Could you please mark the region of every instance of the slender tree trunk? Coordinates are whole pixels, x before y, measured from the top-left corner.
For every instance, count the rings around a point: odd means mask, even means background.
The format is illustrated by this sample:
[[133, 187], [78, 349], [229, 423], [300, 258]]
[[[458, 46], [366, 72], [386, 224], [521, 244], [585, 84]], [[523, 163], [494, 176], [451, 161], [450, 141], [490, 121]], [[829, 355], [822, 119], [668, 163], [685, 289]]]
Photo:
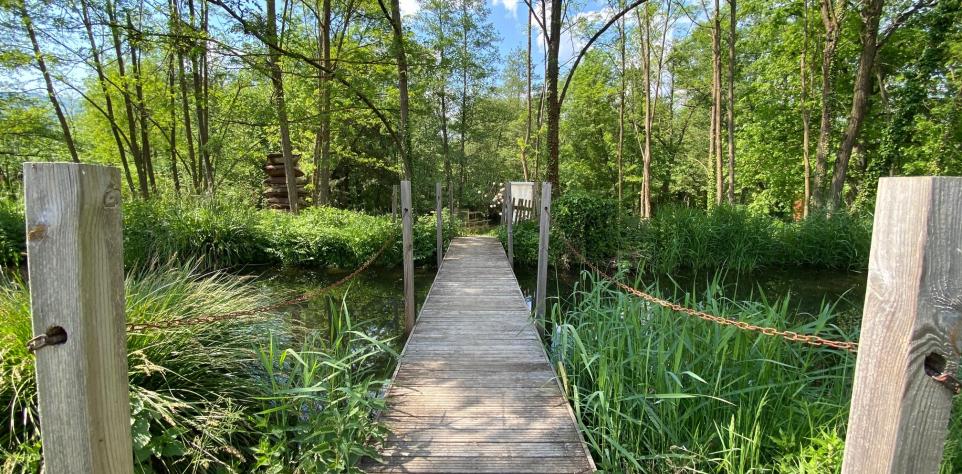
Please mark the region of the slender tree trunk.
[[[617, 181], [616, 185], [618, 208], [618, 215], [620, 216], [623, 205], [623, 159], [625, 127], [626, 91], [627, 87], [626, 46], [627, 41], [626, 30], [626, 23], [623, 18], [618, 24], [619, 34], [620, 85], [619, 94], [619, 117], [618, 132], [617, 155]], [[623, 1], [619, 1], [619, 5], [623, 9]]]
[[[295, 171], [286, 105], [282, 71], [280, 65], [280, 59], [277, 49], [268, 47], [269, 64], [272, 86], [274, 91], [276, 112], [279, 124], [283, 162], [284, 162], [289, 205], [291, 212], [297, 213], [299, 208]], [[267, 37], [275, 46], [280, 44], [277, 30], [275, 0], [266, 0], [266, 11]]]
[[547, 170], [547, 181], [552, 184], [552, 193], [558, 195], [561, 189], [559, 172], [560, 134], [560, 107], [558, 86], [559, 74], [559, 59], [563, 2], [559, 0], [551, 0], [551, 8], [549, 24], [549, 32], [547, 36], [548, 49], [546, 83], [547, 87], [547, 141], [548, 147]]
[[[524, 145], [522, 149], [522, 162], [526, 181], [530, 179], [528, 168], [528, 153], [530, 148], [532, 125], [532, 33], [532, 14], [531, 9], [528, 9], [527, 24], [527, 41], [526, 64], [526, 124]], [[538, 180], [535, 176], [534, 180]]]
[[404, 169], [405, 180], [412, 181], [413, 173], [413, 159], [411, 155], [411, 143], [409, 127], [409, 102], [408, 79], [408, 67], [405, 50], [399, 0], [392, 0], [392, 7], [391, 18], [394, 40], [394, 48], [397, 62], [400, 118], [399, 134], [404, 145], [400, 151]]
[[135, 117], [132, 95], [130, 90], [128, 77], [126, 73], [119, 23], [113, 0], [107, 0], [106, 7], [115, 52], [118, 76], [122, 86], [120, 90], [124, 103], [128, 129], [128, 139], [136, 170], [141, 197], [145, 198], [149, 197], [149, 191], [142, 151], [138, 140], [137, 121]]
[[727, 137], [728, 141], [728, 191], [727, 196], [729, 204], [735, 204], [735, 188], [736, 184], [735, 171], [735, 96], [736, 41], [737, 29], [736, 0], [728, 0], [730, 15], [729, 48], [728, 77]]
[[640, 200], [640, 216], [646, 219], [651, 217], [651, 197], [652, 179], [651, 174], [653, 126], [653, 111], [651, 91], [651, 20], [648, 6], [636, 11], [641, 39], [642, 91], [644, 102], [643, 116], [644, 132], [644, 137], [642, 153], [642, 180]]
[[[209, 193], [213, 191], [213, 170], [209, 155], [209, 135], [207, 127], [207, 107], [205, 99], [205, 85], [207, 78], [203, 71], [203, 64], [206, 60], [207, 49], [205, 40], [195, 41], [190, 55], [196, 123], [198, 131], [198, 145], [197, 145], [202, 182], [205, 190]], [[188, 0], [189, 18], [191, 26], [195, 25], [197, 14], [192, 0]], [[201, 21], [201, 33], [206, 34], [202, 19]]]
[[714, 0], [714, 12], [712, 33], [713, 77], [712, 81], [714, 125], [713, 144], [715, 156], [715, 205], [721, 205], [724, 195], [724, 175], [722, 155], [721, 127], [722, 123], [721, 62], [720, 39], [721, 34], [720, 17], [720, 0]]
[[821, 71], [821, 108], [820, 127], [816, 155], [815, 172], [813, 178], [813, 207], [822, 208], [825, 203], [825, 186], [824, 181], [827, 175], [827, 160], [832, 130], [832, 106], [831, 102], [832, 90], [832, 77], [831, 72], [833, 60], [839, 37], [840, 31], [837, 12], [832, 0], [820, 0], [821, 19], [825, 30], [823, 44]]
[[458, 201], [463, 202], [463, 190], [465, 181], [466, 144], [468, 135], [468, 118], [469, 112], [468, 101], [469, 97], [468, 80], [470, 65], [468, 57], [469, 53], [468, 48], [468, 19], [467, 2], [462, 0], [461, 4], [462, 48], [461, 52], [462, 68], [462, 87], [461, 96], [460, 131], [459, 179], [458, 188]]
[[138, 47], [139, 39], [133, 36], [135, 31], [131, 18], [130, 12], [128, 10], [126, 17], [128, 32], [128, 45], [130, 50], [131, 64], [132, 71], [137, 104], [137, 108], [141, 141], [141, 157], [142, 166], [151, 190], [156, 192], [156, 184], [153, 170], [152, 157], [149, 136], [149, 119], [143, 92], [143, 80], [138, 53]]
[[801, 114], [803, 130], [803, 161], [804, 183], [803, 214], [803, 218], [807, 218], [811, 204], [811, 168], [809, 152], [810, 152], [810, 119], [808, 87], [808, 42], [809, 20], [809, 11], [808, 0], [803, 0], [804, 27], [803, 38], [803, 49], [800, 61], [801, 109]]
[[[709, 146], [706, 166], [706, 170], [713, 170], [717, 184], [717, 177], [719, 170], [714, 161], [715, 155], [715, 147], [716, 143], [715, 136], [717, 127], [714, 98], [714, 91], [710, 110]], [[716, 196], [712, 196], [710, 191], [707, 192], [706, 201], [709, 208], [718, 203], [717, 194], [718, 189], [716, 185]]]
[[34, 29], [32, 20], [26, 7], [25, 0], [20, 0], [19, 5], [21, 20], [30, 39], [33, 48], [34, 58], [41, 73], [44, 79], [48, 98], [54, 110], [63, 133], [66, 146], [71, 157], [72, 161], [79, 163], [80, 161], [68, 123], [57, 96], [56, 92]]
[[861, 12], [863, 27], [861, 34], [862, 45], [853, 93], [852, 107], [850, 112], [846, 129], [837, 154], [832, 184], [830, 205], [832, 209], [839, 209], [842, 203], [842, 196], [849, 162], [868, 108], [873, 82], [873, 72], [878, 45], [879, 24], [884, 0], [867, 0]]
[[176, 82], [176, 75], [174, 63], [175, 58], [171, 56], [170, 60], [168, 74], [168, 89], [170, 116], [170, 122], [169, 145], [171, 170], [175, 193], [179, 197], [181, 186], [177, 164], [177, 141], [176, 137], [177, 123], [176, 111], [177, 107]]
[[126, 150], [116, 118], [113, 108], [113, 103], [109, 90], [98, 46], [97, 46], [93, 32], [92, 22], [89, 15], [89, 6], [87, 0], [81, 0], [81, 8], [82, 18], [90, 45], [92, 54], [94, 61], [94, 65], [100, 87], [105, 99], [105, 106], [113, 137], [117, 146], [119, 155], [127, 184], [131, 193], [136, 193], [126, 154]]
[[[318, 76], [320, 96], [320, 123], [316, 134], [315, 153], [315, 174], [314, 178], [316, 201], [319, 205], [328, 205], [330, 201], [330, 145], [331, 137], [330, 102], [331, 98], [330, 89], [330, 81], [325, 72], [321, 71]], [[332, 70], [331, 53], [331, 9], [330, 0], [323, 0], [320, 10], [322, 17], [318, 28], [320, 56], [323, 66], [328, 70]]]

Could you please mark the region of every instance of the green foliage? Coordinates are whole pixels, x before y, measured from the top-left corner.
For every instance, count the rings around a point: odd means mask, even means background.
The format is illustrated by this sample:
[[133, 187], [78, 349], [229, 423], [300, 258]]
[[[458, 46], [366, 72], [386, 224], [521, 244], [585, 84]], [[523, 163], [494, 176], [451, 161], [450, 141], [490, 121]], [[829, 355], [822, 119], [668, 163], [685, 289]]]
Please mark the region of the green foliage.
[[[563, 365], [561, 376], [599, 468], [609, 472], [713, 472], [724, 473], [769, 472], [792, 466], [836, 466], [841, 452], [837, 434], [844, 431], [855, 359], [850, 353], [802, 346], [776, 338], [715, 325], [646, 304], [624, 294], [603, 281], [582, 280], [588, 290], [576, 294], [577, 305], [564, 316], [555, 309], [551, 315], [555, 328], [550, 344], [551, 357]], [[703, 291], [670, 297], [690, 306], [752, 323], [847, 340], [854, 336], [835, 328], [831, 305], [812, 315], [793, 315], [789, 301], [736, 302], [723, 298], [715, 281]], [[832, 472], [823, 469], [797, 472]], [[647, 289], [659, 295], [657, 287]]]
[[[400, 224], [392, 222], [390, 216], [374, 216], [359, 212], [326, 207], [305, 209], [297, 215], [267, 210], [258, 210], [253, 205], [221, 199], [184, 200], [170, 199], [156, 199], [147, 201], [135, 201], [125, 206], [125, 258], [129, 266], [165, 262], [175, 258], [197, 259], [214, 268], [233, 267], [242, 265], [279, 264], [318, 268], [332, 267], [353, 268], [364, 262], [379, 250], [386, 240], [393, 237], [397, 242], [378, 262], [383, 265], [396, 265], [402, 260]], [[414, 228], [415, 260], [419, 263], [432, 263], [436, 248], [436, 233], [435, 218], [433, 214], [419, 216]], [[462, 226], [448, 215], [444, 220], [444, 238], [447, 243], [460, 232]]]
[[[213, 326], [193, 326], [128, 334], [127, 343], [134, 451], [138, 472], [249, 472], [262, 469], [266, 445], [280, 463], [268, 472], [307, 472], [347, 470], [356, 460], [367, 438], [384, 432], [367, 418], [379, 403], [372, 398], [383, 382], [373, 376], [368, 359], [387, 354], [384, 344], [352, 331], [349, 322], [329, 327], [330, 345], [275, 314], [264, 318], [226, 321]], [[0, 438], [0, 473], [38, 472], [40, 442], [33, 359], [24, 345], [31, 336], [28, 291], [21, 282], [6, 282], [0, 286]], [[158, 322], [200, 315], [250, 309], [264, 304], [267, 298], [244, 278], [221, 273], [201, 273], [194, 267], [164, 267], [127, 278], [126, 315], [130, 323]], [[334, 308], [335, 318], [349, 320], [345, 309]], [[268, 443], [279, 436], [291, 443]]]
[[[697, 271], [727, 269], [738, 271], [750, 271], [768, 267], [802, 267], [845, 270], [863, 270], [867, 268], [871, 237], [871, 223], [869, 219], [840, 212], [831, 215], [815, 214], [799, 222], [787, 222], [767, 216], [754, 214], [744, 207], [721, 206], [708, 211], [677, 206], [663, 207], [649, 221], [626, 215], [618, 219], [613, 201], [582, 193], [570, 192], [559, 200], [552, 212], [551, 258], [556, 264], [573, 261], [564, 245], [564, 238], [590, 259], [603, 264], [614, 262], [631, 268], [669, 274], [689, 270]], [[532, 222], [515, 225], [515, 256], [522, 265], [531, 265], [537, 262], [537, 224]], [[505, 242], [505, 232], [502, 227], [499, 234]]]
[[8, 265], [17, 265], [22, 260], [22, 256], [26, 249], [25, 244], [25, 226], [22, 207], [19, 202], [11, 200], [0, 199], [0, 267]]

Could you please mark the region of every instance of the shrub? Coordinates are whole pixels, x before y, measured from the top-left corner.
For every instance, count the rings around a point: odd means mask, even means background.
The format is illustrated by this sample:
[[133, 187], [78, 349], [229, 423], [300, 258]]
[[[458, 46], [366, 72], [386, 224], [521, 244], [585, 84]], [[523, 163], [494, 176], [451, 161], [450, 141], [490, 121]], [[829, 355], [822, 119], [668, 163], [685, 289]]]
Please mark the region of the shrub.
[[25, 244], [25, 226], [22, 205], [18, 202], [7, 200], [0, 200], [0, 266], [19, 264], [26, 249]]
[[[264, 318], [227, 321], [211, 325], [190, 326], [128, 334], [127, 342], [134, 457], [139, 472], [251, 472], [266, 459], [265, 441], [281, 433], [298, 433], [291, 443], [274, 443], [269, 451], [278, 466], [297, 466], [311, 458], [309, 466], [340, 466], [339, 470], [348, 470], [363, 449], [365, 440], [384, 431], [367, 419], [379, 403], [373, 397], [382, 384], [366, 360], [387, 355], [383, 344], [351, 329], [349, 322], [330, 327], [328, 334], [336, 347], [273, 313]], [[39, 472], [40, 442], [33, 360], [24, 347], [31, 336], [28, 291], [20, 281], [0, 284], [0, 421], [0, 473]], [[265, 304], [266, 298], [247, 279], [222, 273], [199, 273], [195, 267], [164, 267], [127, 278], [126, 314], [128, 323], [158, 322], [200, 315], [250, 309]], [[344, 309], [334, 307], [337, 318], [349, 320]], [[311, 413], [313, 417], [280, 416], [282, 408], [288, 415]], [[318, 378], [303, 378], [309, 368]], [[331, 439], [330, 432], [340, 433], [338, 439]]]

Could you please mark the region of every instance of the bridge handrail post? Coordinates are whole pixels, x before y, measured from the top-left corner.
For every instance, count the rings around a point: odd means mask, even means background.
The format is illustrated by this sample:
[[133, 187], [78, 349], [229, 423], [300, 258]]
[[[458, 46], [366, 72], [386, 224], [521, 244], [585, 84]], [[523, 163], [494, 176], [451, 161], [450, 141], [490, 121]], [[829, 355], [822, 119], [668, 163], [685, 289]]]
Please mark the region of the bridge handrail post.
[[962, 178], [928, 177], [881, 178], [878, 188], [867, 287], [842, 469], [842, 473], [938, 473], [949, 422], [962, 343], [959, 333], [962, 328], [962, 193]]
[[77, 163], [24, 163], [24, 171], [27, 250], [33, 335], [29, 348], [36, 353], [36, 371], [40, 426], [45, 471], [51, 473], [74, 473], [91, 472], [115, 474], [133, 473], [133, 466], [125, 322], [123, 246], [120, 175], [117, 168]]
[[514, 211], [512, 192], [512, 181], [507, 181], [505, 189], [506, 220], [507, 244], [507, 253], [509, 264], [513, 267], [514, 260], [513, 245], [513, 233]]
[[437, 268], [440, 269], [443, 261], [443, 221], [442, 214], [443, 210], [442, 205], [442, 185], [440, 182], [436, 182], [436, 223], [437, 257]]
[[540, 216], [539, 227], [539, 242], [535, 309], [536, 317], [539, 327], [539, 332], [544, 336], [545, 328], [545, 303], [547, 287], [547, 270], [549, 250], [550, 228], [551, 186], [551, 182], [543, 182], [541, 188], [541, 197], [539, 211]]
[[415, 321], [414, 276], [413, 253], [413, 215], [411, 192], [411, 181], [403, 180], [400, 185], [401, 197], [402, 237], [403, 267], [404, 293], [405, 323], [405, 337], [410, 336], [414, 326]]

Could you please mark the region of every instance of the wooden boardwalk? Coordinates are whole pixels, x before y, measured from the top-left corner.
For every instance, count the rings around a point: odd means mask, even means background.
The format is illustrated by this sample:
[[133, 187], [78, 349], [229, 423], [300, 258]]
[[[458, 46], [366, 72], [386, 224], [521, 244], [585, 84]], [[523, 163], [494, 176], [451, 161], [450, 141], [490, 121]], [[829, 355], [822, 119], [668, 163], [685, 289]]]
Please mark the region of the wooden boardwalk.
[[486, 237], [466, 237], [453, 240], [420, 313], [386, 397], [387, 408], [380, 418], [392, 432], [381, 452], [384, 464], [367, 461], [363, 467], [366, 472], [572, 473], [594, 471], [594, 465], [578, 431], [573, 412], [565, 400], [532, 321], [522, 293], [498, 239]]

